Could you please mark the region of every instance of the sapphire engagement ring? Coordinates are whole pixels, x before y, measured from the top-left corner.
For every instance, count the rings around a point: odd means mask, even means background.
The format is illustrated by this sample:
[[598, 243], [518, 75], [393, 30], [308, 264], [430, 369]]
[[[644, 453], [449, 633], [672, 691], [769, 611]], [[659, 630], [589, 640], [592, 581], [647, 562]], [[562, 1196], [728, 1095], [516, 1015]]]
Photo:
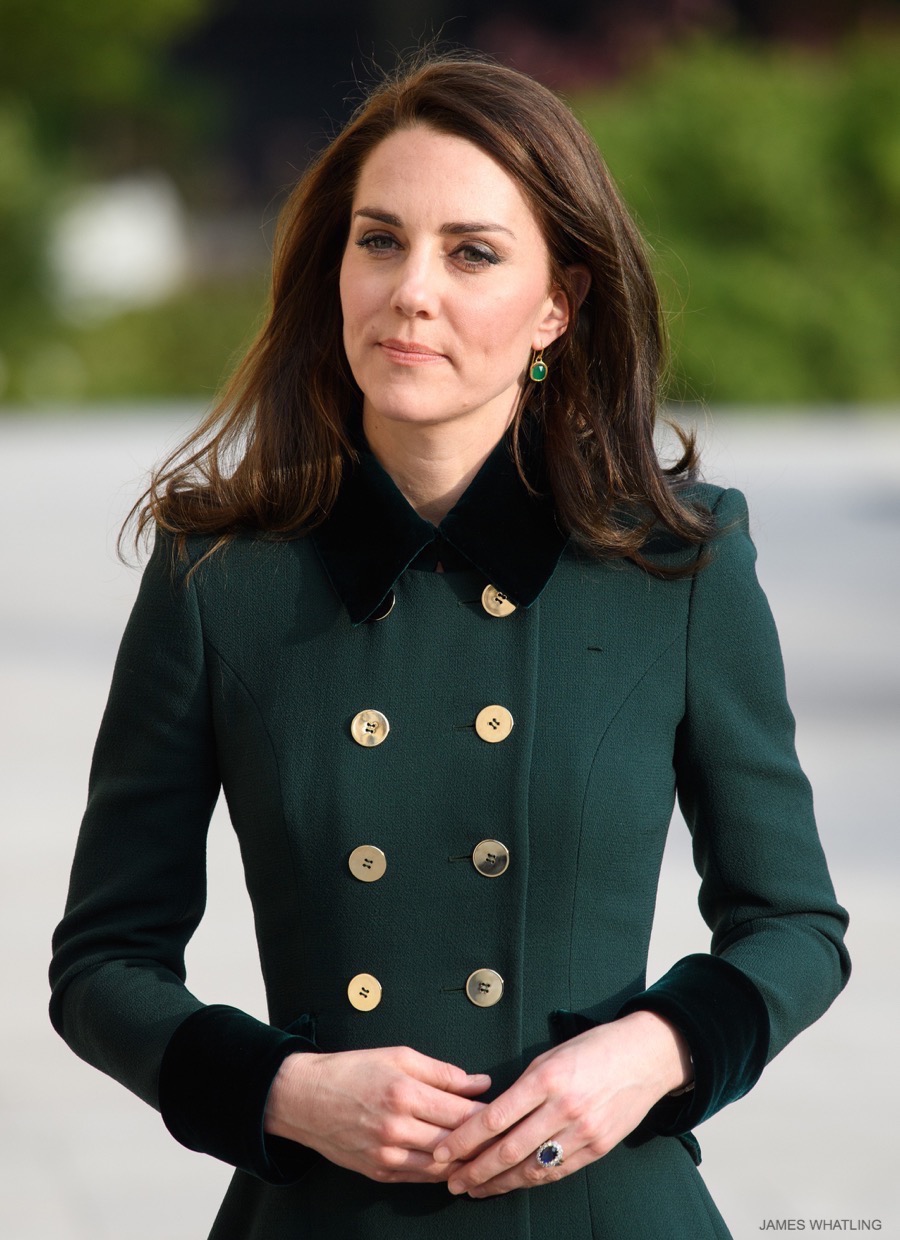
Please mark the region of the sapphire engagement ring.
[[560, 1143], [554, 1140], [550, 1140], [541, 1144], [538, 1148], [535, 1155], [537, 1161], [542, 1167], [547, 1168], [557, 1167], [563, 1163], [563, 1149]]

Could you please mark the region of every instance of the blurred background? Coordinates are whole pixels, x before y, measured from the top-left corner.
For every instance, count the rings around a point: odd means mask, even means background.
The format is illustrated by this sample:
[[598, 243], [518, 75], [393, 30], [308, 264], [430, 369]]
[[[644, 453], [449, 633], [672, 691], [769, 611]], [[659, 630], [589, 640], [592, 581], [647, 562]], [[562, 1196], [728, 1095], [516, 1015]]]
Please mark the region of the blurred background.
[[[7, 1240], [191, 1240], [206, 1235], [229, 1170], [175, 1145], [150, 1109], [73, 1057], [48, 1026], [45, 977], [51, 931], [62, 910], [92, 748], [118, 642], [140, 575], [115, 559], [115, 534], [151, 467], [196, 421], [253, 336], [264, 312], [271, 241], [279, 206], [311, 156], [340, 128], [371, 82], [403, 52], [431, 40], [488, 51], [560, 91], [589, 126], [651, 245], [673, 338], [672, 409], [700, 429], [707, 478], [748, 492], [762, 578], [781, 630], [801, 757], [815, 786], [820, 827], [840, 898], [850, 907], [854, 980], [832, 1013], [773, 1063], [752, 1095], [703, 1126], [704, 1174], [737, 1240], [776, 1220], [837, 1220], [900, 1237], [900, 1199], [893, 1165], [900, 938], [900, 838], [894, 777], [900, 746], [900, 10], [895, 0], [558, 0], [553, 8], [536, 0], [353, 0], [313, 5], [304, 0], [0, 0], [0, 781], [2, 981], [7, 1002], [0, 1008], [0, 1234]], [[210, 839], [210, 909], [190, 949], [190, 984], [198, 995], [265, 1015], [250, 913], [227, 817], [218, 810]], [[659, 976], [679, 954], [706, 948], [684, 828], [676, 818], [663, 872], [650, 976]]]
[[257, 324], [264, 300], [268, 249], [278, 206], [310, 157], [346, 119], [367, 84], [402, 51], [429, 37], [479, 47], [563, 92], [593, 132], [653, 248], [677, 351], [673, 397], [711, 402], [892, 402], [900, 398], [900, 229], [900, 33], [892, 0], [559, 0], [552, 8], [535, 0], [486, 0], [463, 6], [449, 0], [364, 0], [316, 5], [299, 0], [90, 0], [0, 0], [0, 400], [15, 406], [211, 395]]

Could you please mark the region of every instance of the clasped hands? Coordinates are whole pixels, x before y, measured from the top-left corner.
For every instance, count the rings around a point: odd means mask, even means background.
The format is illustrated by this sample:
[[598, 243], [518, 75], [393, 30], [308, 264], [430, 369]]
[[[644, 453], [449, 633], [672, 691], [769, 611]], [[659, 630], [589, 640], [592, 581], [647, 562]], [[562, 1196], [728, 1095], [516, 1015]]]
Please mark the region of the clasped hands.
[[[579, 1035], [537, 1057], [509, 1089], [488, 1104], [478, 1099], [492, 1084], [486, 1074], [473, 1074], [405, 1047], [289, 1056], [283, 1063], [270, 1091], [264, 1131], [310, 1146], [331, 1161], [380, 1182], [447, 1182], [450, 1193], [484, 1197], [554, 1182], [605, 1155], [638, 1125], [659, 1098], [688, 1082], [689, 1057], [682, 1038], [668, 1023], [649, 1011], [639, 1011]], [[565, 1159], [558, 1167], [543, 1168], [534, 1156], [538, 1146], [551, 1139], [561, 1144]]]

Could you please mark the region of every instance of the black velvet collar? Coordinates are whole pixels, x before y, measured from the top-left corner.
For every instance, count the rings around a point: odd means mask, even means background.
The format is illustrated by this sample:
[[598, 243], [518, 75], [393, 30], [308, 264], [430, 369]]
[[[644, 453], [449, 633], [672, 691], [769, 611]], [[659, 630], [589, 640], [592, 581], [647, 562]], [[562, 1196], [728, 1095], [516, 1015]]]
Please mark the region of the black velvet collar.
[[377, 614], [399, 576], [434, 542], [447, 544], [520, 607], [532, 605], [552, 574], [568, 538], [556, 523], [555, 510], [537, 449], [525, 445], [524, 458], [530, 482], [542, 493], [531, 496], [520, 478], [511, 454], [509, 432], [501, 439], [458, 502], [437, 527], [418, 515], [374, 456], [360, 431], [356, 438], [358, 462], [346, 460], [339, 496], [328, 518], [311, 535], [327, 573], [355, 625]]

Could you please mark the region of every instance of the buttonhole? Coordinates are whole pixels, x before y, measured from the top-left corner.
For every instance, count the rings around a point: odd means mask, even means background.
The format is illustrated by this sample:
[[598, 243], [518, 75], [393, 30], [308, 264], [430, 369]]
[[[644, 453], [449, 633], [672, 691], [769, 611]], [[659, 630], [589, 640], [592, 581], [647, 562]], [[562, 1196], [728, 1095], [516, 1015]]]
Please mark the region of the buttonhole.
[[465, 986], [460, 986], [458, 987], [441, 987], [441, 993], [449, 994], [456, 993], [465, 993]]
[[599, 646], [588, 646], [587, 649], [594, 652], [602, 652], [603, 648]]
[[457, 856], [450, 856], [447, 858], [448, 862], [454, 862], [471, 861], [471, 853], [466, 854]]

